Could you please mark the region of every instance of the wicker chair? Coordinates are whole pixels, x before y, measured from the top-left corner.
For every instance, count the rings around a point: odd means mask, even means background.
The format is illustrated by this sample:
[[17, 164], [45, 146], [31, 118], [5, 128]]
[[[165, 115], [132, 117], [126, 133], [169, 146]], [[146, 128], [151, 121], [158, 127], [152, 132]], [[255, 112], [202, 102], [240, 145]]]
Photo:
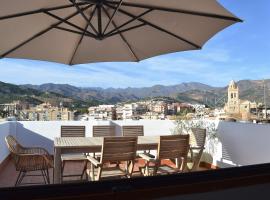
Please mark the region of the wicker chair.
[[[22, 183], [24, 177], [29, 176], [42, 176], [45, 184], [50, 184], [49, 169], [54, 167], [53, 166], [53, 162], [52, 158], [46, 150], [42, 148], [37, 147], [29, 148], [24, 147], [18, 143], [16, 139], [12, 136], [10, 135], [5, 138], [5, 140], [8, 148], [13, 158], [13, 159], [16, 169], [19, 173], [19, 174], [15, 183], [15, 186], [23, 185], [28, 184], [44, 184], [42, 183]], [[28, 174], [26, 173], [33, 172], [34, 171], [41, 171], [41, 175], [34, 175]]]
[[[62, 154], [61, 157], [62, 165], [61, 174], [62, 182], [65, 177], [80, 177], [80, 180], [82, 180], [84, 175], [86, 172], [88, 160], [87, 159], [86, 154], [82, 153], [72, 153], [68, 154]], [[61, 126], [61, 137], [85, 137], [85, 126]], [[84, 166], [81, 174], [74, 174], [64, 175], [64, 172], [65, 166], [67, 162], [79, 162], [84, 164]]]
[[[131, 177], [133, 172], [134, 164], [136, 156], [137, 146], [137, 137], [104, 137], [103, 141], [102, 150], [100, 161], [95, 158], [91, 156], [88, 156], [88, 160], [89, 160], [91, 164], [90, 175], [92, 181], [108, 178], [117, 177]], [[110, 163], [119, 163], [123, 161], [126, 163], [125, 169], [122, 169], [118, 164], [114, 167], [105, 167]], [[95, 176], [95, 171], [96, 167], [98, 170]]]
[[188, 159], [188, 170], [191, 171], [196, 171], [198, 168], [200, 164], [200, 161], [205, 147], [206, 135], [206, 129], [196, 128], [192, 128], [192, 132], [190, 136], [190, 155]]
[[[145, 166], [140, 168], [141, 173], [145, 176], [158, 175], [184, 172], [186, 169], [188, 150], [189, 152], [189, 135], [172, 135], [170, 136], [160, 136], [160, 138], [158, 146], [157, 155], [156, 157], [150, 156], [147, 154], [139, 154], [140, 157], [145, 160]], [[165, 164], [161, 164], [162, 160], [167, 160], [169, 161], [174, 159], [178, 159], [180, 161], [179, 162], [178, 166], [174, 167]]]

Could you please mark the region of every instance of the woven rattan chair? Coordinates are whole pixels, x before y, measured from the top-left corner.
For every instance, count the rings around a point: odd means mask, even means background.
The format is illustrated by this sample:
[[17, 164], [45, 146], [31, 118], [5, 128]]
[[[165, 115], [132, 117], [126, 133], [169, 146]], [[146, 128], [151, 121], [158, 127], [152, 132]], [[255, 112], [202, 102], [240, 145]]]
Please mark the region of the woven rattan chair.
[[[160, 136], [160, 138], [158, 146], [157, 155], [155, 156], [150, 156], [147, 154], [139, 154], [140, 157], [145, 160], [145, 166], [140, 168], [141, 171], [144, 176], [167, 174], [184, 172], [186, 169], [188, 150], [189, 152], [189, 135], [172, 135], [170, 136]], [[161, 164], [162, 160], [167, 160], [169, 161], [174, 159], [178, 159], [179, 166], [173, 167], [165, 164]]]
[[[80, 177], [80, 180], [82, 180], [84, 175], [86, 174], [87, 165], [88, 159], [87, 161], [87, 156], [83, 153], [71, 153], [69, 154], [63, 154], [61, 155], [62, 167], [61, 172], [62, 182], [65, 177]], [[61, 126], [61, 137], [85, 137], [85, 126]], [[84, 166], [81, 174], [74, 174], [64, 175], [64, 172], [65, 166], [67, 162], [78, 162], [83, 163]]]
[[[10, 135], [5, 138], [5, 140], [8, 148], [13, 158], [14, 163], [17, 171], [19, 172], [15, 185], [16, 186], [28, 184], [44, 184], [42, 183], [22, 183], [23, 179], [27, 176], [42, 176], [45, 184], [50, 184], [49, 169], [53, 167], [53, 163], [52, 158], [46, 150], [42, 148], [36, 147], [28, 148], [30, 147], [24, 147], [18, 143], [16, 139], [12, 136]], [[33, 172], [34, 171], [40, 171], [42, 175], [34, 175], [29, 174], [29, 172]]]
[[200, 162], [203, 152], [205, 148], [206, 134], [206, 129], [196, 128], [192, 128], [192, 132], [190, 135], [190, 155], [188, 159], [188, 170], [191, 171], [195, 171], [199, 168]]
[[[95, 158], [91, 156], [88, 156], [88, 160], [90, 161], [91, 165], [90, 172], [90, 176], [93, 181], [102, 179], [119, 177], [117, 178], [127, 177], [131, 177], [133, 172], [134, 164], [136, 156], [137, 146], [137, 137], [104, 137], [103, 141], [102, 150], [100, 161]], [[111, 167], [110, 164], [115, 163], [125, 162], [125, 169], [123, 169], [118, 165]], [[95, 173], [95, 169], [97, 169], [97, 174]]]
[[144, 126], [136, 125], [132, 125], [130, 126], [122, 126], [122, 135], [125, 136], [144, 136]]

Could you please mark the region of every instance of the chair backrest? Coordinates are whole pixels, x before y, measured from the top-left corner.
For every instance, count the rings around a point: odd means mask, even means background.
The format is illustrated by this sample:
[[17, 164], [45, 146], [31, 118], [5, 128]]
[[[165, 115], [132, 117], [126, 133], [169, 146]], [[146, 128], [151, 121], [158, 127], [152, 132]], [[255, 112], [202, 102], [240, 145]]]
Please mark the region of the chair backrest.
[[61, 126], [61, 137], [85, 137], [85, 126]]
[[144, 136], [144, 126], [138, 125], [133, 125], [131, 126], [122, 126], [122, 135], [125, 136], [129, 136], [133, 137]]
[[164, 159], [186, 158], [189, 150], [189, 135], [171, 135], [169, 136], [160, 136], [160, 139], [158, 147], [158, 152], [157, 159], [161, 160]]
[[192, 133], [190, 135], [190, 145], [193, 147], [199, 147], [204, 148], [206, 139], [206, 129], [198, 128], [192, 128]]
[[23, 148], [13, 136], [9, 135], [5, 137], [5, 140], [8, 148], [11, 153], [11, 154], [15, 155], [13, 154], [20, 154], [18, 153], [23, 152]]
[[93, 137], [110, 137], [115, 136], [115, 126], [109, 125], [96, 125], [98, 126], [93, 126]]
[[101, 159], [101, 163], [104, 163], [110, 161], [131, 161], [135, 160], [136, 156], [137, 146], [137, 137], [104, 137], [103, 142]]

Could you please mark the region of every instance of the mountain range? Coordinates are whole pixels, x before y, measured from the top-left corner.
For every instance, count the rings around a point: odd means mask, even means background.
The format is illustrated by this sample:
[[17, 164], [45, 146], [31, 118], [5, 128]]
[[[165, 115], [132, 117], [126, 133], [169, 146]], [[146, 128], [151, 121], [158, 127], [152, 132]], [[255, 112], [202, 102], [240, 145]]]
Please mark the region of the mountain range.
[[[108, 88], [106, 89], [94, 87], [84, 88], [74, 86], [66, 84], [56, 84], [50, 83], [39, 85], [32, 85], [28, 84], [24, 85], [17, 85], [0, 82], [0, 102], [4, 103], [13, 100], [23, 100], [35, 104], [46, 101], [55, 103], [63, 102], [68, 105], [73, 104], [84, 105], [86, 106], [106, 103], [107, 104], [113, 104], [121, 102], [134, 101], [141, 99], [159, 97], [169, 97], [181, 102], [202, 103], [212, 106], [223, 106], [226, 101], [227, 91], [227, 86], [221, 87], [215, 87], [197, 82], [182, 83], [180, 84], [168, 86], [160, 85], [156, 85], [151, 87], [135, 88]], [[240, 90], [240, 98], [258, 102], [262, 102], [264, 94], [264, 82], [266, 86], [266, 96], [269, 97], [270, 80], [242, 80], [237, 82]]]

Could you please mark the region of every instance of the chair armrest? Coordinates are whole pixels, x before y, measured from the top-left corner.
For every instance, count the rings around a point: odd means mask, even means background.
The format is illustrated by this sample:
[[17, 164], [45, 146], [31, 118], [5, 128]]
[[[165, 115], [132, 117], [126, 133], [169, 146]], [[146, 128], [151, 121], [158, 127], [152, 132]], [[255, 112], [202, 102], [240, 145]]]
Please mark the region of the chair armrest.
[[46, 149], [39, 147], [24, 147], [23, 149], [26, 154], [30, 154], [41, 155], [50, 155]]
[[87, 158], [89, 161], [90, 162], [95, 166], [97, 167], [101, 166], [101, 163], [93, 157], [91, 156], [87, 156]]
[[191, 145], [190, 149], [193, 150], [198, 150], [205, 149], [205, 147], [192, 147]]
[[157, 160], [151, 156], [153, 155], [150, 156], [144, 153], [140, 153], [142, 154], [139, 154], [139, 158], [140, 157], [145, 160], [149, 162], [154, 162]]

